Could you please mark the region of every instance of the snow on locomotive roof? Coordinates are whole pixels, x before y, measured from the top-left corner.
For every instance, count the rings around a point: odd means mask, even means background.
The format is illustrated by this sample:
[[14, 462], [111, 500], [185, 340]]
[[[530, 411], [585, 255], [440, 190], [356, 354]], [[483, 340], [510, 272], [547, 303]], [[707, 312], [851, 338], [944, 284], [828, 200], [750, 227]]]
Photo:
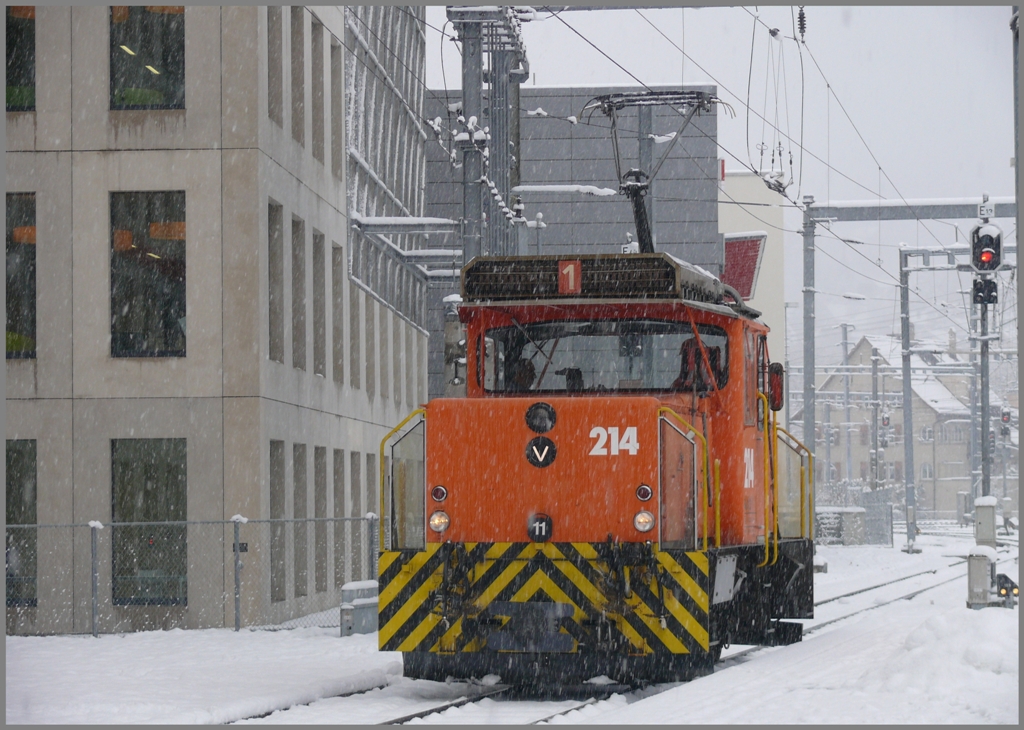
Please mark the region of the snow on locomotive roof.
[[[665, 253], [649, 254], [584, 254], [523, 257], [477, 257], [462, 270], [462, 293], [466, 303], [586, 300], [683, 300], [709, 307], [721, 305], [723, 312], [755, 319], [761, 314], [746, 306], [738, 294], [705, 269]], [[737, 302], [730, 306], [725, 297], [731, 297]]]

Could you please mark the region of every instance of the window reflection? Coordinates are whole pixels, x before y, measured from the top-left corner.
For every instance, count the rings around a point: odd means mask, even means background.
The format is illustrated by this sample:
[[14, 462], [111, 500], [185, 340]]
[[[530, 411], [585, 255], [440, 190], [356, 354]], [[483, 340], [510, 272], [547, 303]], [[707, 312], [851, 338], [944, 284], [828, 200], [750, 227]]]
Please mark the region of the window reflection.
[[[695, 338], [690, 323], [646, 320], [606, 320], [545, 322], [489, 329], [481, 352], [485, 389], [494, 392], [548, 392], [665, 391], [702, 392], [725, 385], [728, 371], [728, 353], [726, 331], [714, 326], [698, 325], [700, 344]], [[706, 362], [710, 364], [715, 383], [709, 375]]]
[[184, 6], [112, 6], [110, 12], [110, 108], [115, 110], [134, 109], [181, 109], [185, 108], [184, 79], [185, 65]]
[[[111, 441], [112, 471], [112, 518], [115, 523], [154, 523], [186, 520], [187, 439], [117, 439]], [[175, 605], [187, 603], [187, 529], [185, 525], [134, 524], [113, 527], [112, 599], [115, 605]]]
[[35, 109], [35, 6], [7, 6], [6, 18], [6, 111], [30, 111]]
[[116, 357], [184, 357], [186, 353], [185, 193], [181, 191], [111, 193], [111, 356]]
[[36, 358], [36, 210], [34, 193], [9, 193], [6, 197], [6, 351], [7, 359]]

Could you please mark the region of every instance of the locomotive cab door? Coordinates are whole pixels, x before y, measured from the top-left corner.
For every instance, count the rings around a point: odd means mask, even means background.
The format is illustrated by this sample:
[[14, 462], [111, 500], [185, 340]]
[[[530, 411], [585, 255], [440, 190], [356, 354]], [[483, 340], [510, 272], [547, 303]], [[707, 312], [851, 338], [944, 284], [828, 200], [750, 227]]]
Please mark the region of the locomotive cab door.
[[660, 549], [680, 549], [691, 550], [698, 549], [698, 529], [701, 512], [699, 502], [700, 469], [697, 449], [693, 433], [685, 434], [673, 424], [662, 418], [660, 424]]

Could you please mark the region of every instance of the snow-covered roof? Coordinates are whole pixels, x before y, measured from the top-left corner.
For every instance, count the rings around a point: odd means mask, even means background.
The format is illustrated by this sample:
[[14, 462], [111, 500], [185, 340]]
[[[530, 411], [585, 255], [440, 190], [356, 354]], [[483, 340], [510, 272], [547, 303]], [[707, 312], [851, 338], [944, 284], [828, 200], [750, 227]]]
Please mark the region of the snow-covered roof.
[[946, 415], [969, 416], [970, 412], [969, 408], [953, 395], [950, 390], [933, 376], [929, 375], [921, 377], [913, 375], [911, 379], [911, 386], [914, 393], [939, 414]]
[[[926, 362], [918, 353], [911, 353], [911, 366], [916, 372], [912, 373], [911, 382], [912, 390], [921, 400], [938, 414], [944, 416], [970, 417], [970, 409], [962, 402], [940, 381], [933, 374], [921, 372], [935, 363]], [[865, 335], [861, 340], [867, 342], [868, 346], [876, 349], [884, 362], [890, 365], [899, 365], [902, 361], [902, 345], [899, 338], [886, 335]], [[942, 362], [962, 364], [957, 360], [950, 358], [948, 352]], [[826, 390], [823, 385], [821, 390]]]

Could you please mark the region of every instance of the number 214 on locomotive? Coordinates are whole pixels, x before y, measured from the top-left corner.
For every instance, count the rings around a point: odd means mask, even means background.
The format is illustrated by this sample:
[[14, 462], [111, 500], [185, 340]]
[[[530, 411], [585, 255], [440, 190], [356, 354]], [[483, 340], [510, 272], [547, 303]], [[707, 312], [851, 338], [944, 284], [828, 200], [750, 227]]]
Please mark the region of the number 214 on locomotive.
[[686, 679], [709, 672], [728, 644], [783, 645], [801, 640], [801, 619], [813, 616], [812, 455], [776, 421], [783, 402], [783, 367], [768, 360], [767, 328], [733, 290], [705, 271], [663, 253], [477, 258], [464, 268], [457, 337], [464, 345], [455, 382], [464, 384], [464, 395], [435, 399], [411, 414], [384, 439], [381, 448], [381, 524], [379, 566], [379, 648], [403, 653], [406, 676], [440, 680], [498, 675], [507, 683], [567, 685], [601, 675], [629, 684]]

